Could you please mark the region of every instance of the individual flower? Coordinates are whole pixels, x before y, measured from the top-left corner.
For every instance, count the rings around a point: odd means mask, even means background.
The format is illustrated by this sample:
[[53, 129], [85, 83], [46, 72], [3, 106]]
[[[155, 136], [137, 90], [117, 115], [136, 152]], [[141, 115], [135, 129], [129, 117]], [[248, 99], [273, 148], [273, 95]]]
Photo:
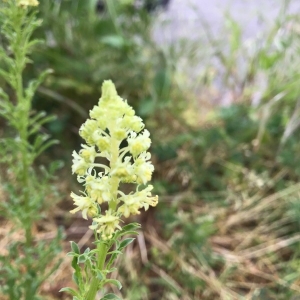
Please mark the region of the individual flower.
[[74, 205], [78, 206], [74, 209], [69, 212], [73, 214], [81, 210], [82, 212], [82, 217], [87, 220], [87, 216], [92, 217], [93, 217], [96, 215], [97, 215], [98, 210], [97, 206], [93, 200], [89, 197], [85, 196], [80, 196], [72, 192], [71, 195], [74, 201]]
[[110, 144], [111, 140], [110, 137], [101, 135], [98, 135], [97, 139], [94, 133], [93, 137], [95, 137], [96, 144], [98, 148], [101, 152], [106, 152], [110, 150]]
[[90, 145], [95, 145], [95, 140], [94, 142], [93, 136], [94, 132], [98, 129], [98, 124], [96, 120], [93, 120], [89, 119], [80, 127], [79, 131], [79, 135]]
[[141, 118], [137, 116], [129, 116], [125, 115], [122, 119], [118, 120], [118, 124], [120, 127], [125, 129], [129, 131], [140, 132], [144, 127], [144, 123], [143, 123]]
[[127, 138], [127, 131], [126, 129], [121, 127], [119, 124], [119, 123], [121, 119], [122, 118], [120, 118], [116, 120], [116, 124], [114, 129], [112, 133], [113, 138], [114, 138], [119, 141], [121, 141]]
[[154, 186], [150, 185], [148, 187], [141, 191], [137, 191], [135, 195], [136, 195], [136, 197], [140, 199], [140, 204], [145, 210], [146, 212], [149, 208], [149, 206], [155, 207], [157, 205], [158, 201], [158, 196], [152, 196], [151, 192]]
[[124, 162], [119, 159], [117, 163], [111, 173], [112, 176], [116, 176], [117, 177], [123, 182], [125, 182], [130, 183], [135, 181], [136, 180], [136, 176], [134, 172], [133, 166], [130, 161], [131, 161], [131, 158], [132, 157], [128, 156], [124, 158]]
[[104, 176], [98, 177], [92, 175], [88, 175], [85, 179], [85, 184], [87, 192], [92, 199], [100, 204], [104, 202], [109, 202], [112, 198], [111, 192], [111, 187], [110, 180], [108, 176]]
[[93, 221], [93, 225], [90, 226], [90, 229], [96, 230], [99, 234], [100, 233], [103, 240], [111, 239], [116, 229], [120, 229], [122, 228], [118, 225], [120, 221], [118, 216], [113, 212], [111, 210], [107, 210], [105, 215], [98, 218], [94, 218]]
[[122, 214], [126, 217], [130, 217], [130, 214], [137, 215], [135, 214], [140, 214], [139, 209], [141, 208], [145, 208], [143, 209], [148, 210], [150, 205], [151, 206], [156, 206], [158, 202], [158, 196], [152, 196], [151, 191], [153, 187], [154, 186], [150, 185], [149, 186], [141, 191], [137, 191], [133, 194], [125, 195], [124, 193], [120, 192], [123, 196], [119, 199], [125, 204], [121, 205], [118, 209], [118, 212]]
[[154, 171], [154, 167], [151, 162], [148, 161], [151, 159], [151, 154], [148, 152], [144, 152], [139, 155], [139, 156], [135, 161], [133, 166], [134, 168], [134, 174], [137, 176], [136, 181], [139, 184], [146, 184], [147, 182], [151, 180], [153, 171]]
[[80, 150], [79, 155], [81, 157], [87, 162], [93, 163], [95, 159], [97, 152], [96, 154], [95, 147], [93, 146], [81, 145], [84, 148]]
[[72, 167], [72, 171], [73, 175], [75, 173], [82, 176], [83, 175], [84, 175], [90, 166], [90, 162], [87, 162], [83, 157], [76, 153], [76, 151], [73, 151], [72, 155], [73, 157], [72, 163], [73, 161]]
[[125, 216], [127, 218], [131, 215], [135, 215], [140, 214], [140, 210], [139, 212], [140, 207], [139, 203], [137, 203], [135, 198], [130, 195], [129, 196], [131, 197], [124, 198], [124, 204], [122, 205], [118, 208], [118, 212]]
[[148, 150], [151, 144], [151, 139], [149, 138], [150, 134], [148, 130], [145, 129], [142, 134], [137, 135], [137, 133], [132, 131], [131, 131], [127, 140], [129, 149], [129, 151], [133, 156], [134, 157], [138, 156], [138, 155], [147, 150]]

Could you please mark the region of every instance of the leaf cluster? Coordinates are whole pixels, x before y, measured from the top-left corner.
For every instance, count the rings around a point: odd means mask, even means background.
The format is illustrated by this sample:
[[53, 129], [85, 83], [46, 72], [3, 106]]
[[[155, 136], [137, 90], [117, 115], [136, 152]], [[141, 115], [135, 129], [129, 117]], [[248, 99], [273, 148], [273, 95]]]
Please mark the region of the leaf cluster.
[[0, 206], [0, 215], [15, 225], [12, 230], [23, 234], [20, 242], [11, 241], [8, 246], [8, 253], [0, 258], [1, 269], [0, 273], [1, 291], [6, 294], [12, 299], [41, 299], [37, 296], [39, 287], [58, 267], [58, 263], [48, 269], [49, 263], [56, 258], [57, 254], [60, 250], [61, 232], [58, 233], [57, 237], [48, 243], [34, 239], [33, 232], [37, 221], [45, 217], [47, 209], [54, 203], [57, 196], [57, 190], [52, 184], [55, 172], [62, 164], [54, 161], [48, 168], [42, 166], [36, 167], [36, 160], [44, 151], [57, 142], [50, 139], [48, 134], [44, 130], [44, 125], [55, 118], [43, 112], [36, 112], [32, 110], [32, 101], [38, 88], [50, 71], [41, 72], [37, 79], [27, 80], [25, 74], [28, 63], [32, 63], [30, 57], [34, 48], [40, 41], [32, 38], [33, 33], [42, 22], [37, 17], [36, 10], [26, 7], [18, 6], [16, 1], [2, 1], [0, 5], [1, 44], [0, 49], [0, 81], [3, 88], [0, 89], [0, 115], [6, 122], [6, 129], [0, 141], [1, 187], [3, 191]]
[[[118, 269], [114, 267], [114, 263], [120, 254], [122, 254], [125, 248], [135, 240], [134, 238], [127, 238], [121, 239], [126, 235], [137, 234], [136, 230], [141, 226], [137, 223], [131, 223], [126, 225], [120, 230], [115, 232], [112, 239], [105, 241], [106, 248], [109, 249], [103, 269], [99, 269], [97, 264], [98, 258], [101, 254], [98, 247], [92, 250], [86, 247], [85, 252], [81, 253], [78, 245], [72, 241], [71, 246], [72, 251], [67, 254], [72, 257], [72, 266], [74, 270], [73, 279], [78, 288], [78, 291], [68, 287], [61, 289], [60, 292], [66, 292], [72, 295], [74, 300], [82, 300], [86, 299], [93, 278], [98, 279], [98, 285], [97, 290], [105, 291], [105, 284], [115, 285], [118, 289], [122, 289], [122, 284], [117, 280], [108, 278], [107, 276]], [[116, 299], [116, 300], [120, 299], [118, 296], [111, 293], [107, 293], [100, 300]], [[103, 242], [96, 237], [95, 245]]]
[[[42, 298], [38, 295], [38, 291], [41, 285], [58, 267], [62, 263], [62, 259], [56, 260], [57, 255], [61, 252], [60, 242], [62, 238], [62, 231], [59, 230], [56, 237], [49, 243], [41, 241], [37, 241], [35, 247], [29, 247], [22, 242], [10, 242], [8, 249], [8, 255], [0, 256], [1, 271], [0, 272], [0, 293], [8, 295], [10, 299], [23, 299], [41, 300]], [[54, 261], [53, 265], [49, 268], [49, 261]]]

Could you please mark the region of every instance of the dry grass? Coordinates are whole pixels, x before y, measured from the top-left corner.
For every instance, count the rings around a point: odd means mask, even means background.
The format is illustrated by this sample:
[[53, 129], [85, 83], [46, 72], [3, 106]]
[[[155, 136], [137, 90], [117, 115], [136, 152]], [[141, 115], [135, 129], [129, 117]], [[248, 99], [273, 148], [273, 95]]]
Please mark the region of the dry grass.
[[[125, 294], [129, 289], [128, 284], [139, 282], [149, 287], [149, 296], [141, 296], [141, 300], [163, 299], [168, 300], [189, 300], [200, 299], [215, 300], [256, 299], [257, 291], [264, 288], [285, 289], [290, 290], [300, 297], [300, 279], [291, 282], [282, 275], [286, 264], [292, 259], [295, 251], [294, 246], [299, 246], [300, 234], [291, 231], [295, 226], [294, 217], [290, 216], [289, 204], [298, 200], [300, 196], [300, 184], [293, 184], [278, 192], [271, 192], [269, 188], [259, 189], [254, 193], [249, 191], [249, 195], [245, 192], [227, 191], [228, 198], [223, 200], [229, 205], [221, 207], [214, 203], [206, 203], [202, 201], [184, 201], [188, 199], [195, 199], [195, 195], [188, 192], [166, 197], [162, 197], [161, 202], [178, 205], [178, 213], [183, 210], [189, 212], [190, 221], [195, 216], [209, 216], [215, 220], [216, 231], [209, 239], [208, 243], [211, 257], [219, 262], [213, 266], [205, 255], [201, 255], [198, 248], [188, 245], [183, 245], [179, 250], [173, 241], [178, 232], [174, 232], [174, 237], [166, 238], [164, 233], [165, 225], [164, 220], [156, 220], [153, 211], [144, 215], [142, 221], [144, 231], [141, 231], [135, 243], [129, 246], [124, 256], [119, 258], [121, 268], [120, 275], [116, 272], [112, 273], [113, 278], [122, 277]], [[58, 258], [63, 260], [58, 269], [41, 288], [41, 292], [47, 300], [71, 299], [57, 291], [64, 286], [73, 286], [71, 278], [72, 271], [69, 258], [65, 254], [70, 250], [69, 241], [74, 239], [82, 249], [92, 245], [92, 233], [83, 219], [79, 216], [68, 217], [68, 207], [52, 210], [52, 216], [36, 226], [35, 233], [36, 240], [50, 240], [55, 237], [58, 225], [64, 225], [66, 237], [63, 243], [63, 252]], [[22, 240], [24, 236], [18, 231], [14, 231], [12, 222], [1, 220], [0, 235], [0, 254], [5, 255], [10, 241]], [[181, 281], [181, 276], [190, 276], [204, 283], [205, 288], [200, 287], [193, 290], [186, 288]], [[175, 266], [171, 269], [165, 268], [163, 264], [156, 260], [151, 249], [157, 249], [162, 260], [166, 257], [171, 257]], [[283, 174], [279, 174], [273, 181], [275, 185]], [[157, 281], [165, 283], [157, 286]]]

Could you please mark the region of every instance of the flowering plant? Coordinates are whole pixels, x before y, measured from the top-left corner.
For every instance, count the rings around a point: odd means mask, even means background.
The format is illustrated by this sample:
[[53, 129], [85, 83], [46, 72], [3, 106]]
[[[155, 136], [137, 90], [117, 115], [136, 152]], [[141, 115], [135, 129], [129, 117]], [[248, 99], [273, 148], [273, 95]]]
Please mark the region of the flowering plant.
[[[5, 130], [1, 131], [0, 148], [0, 174], [1, 188], [0, 217], [11, 224], [7, 246], [0, 256], [0, 296], [5, 295], [11, 300], [21, 299], [28, 300], [40, 300], [40, 287], [57, 268], [60, 263], [56, 256], [60, 251], [60, 244], [62, 237], [61, 230], [52, 241], [48, 242], [41, 239], [36, 236], [38, 222], [47, 216], [47, 212], [51, 203], [55, 202], [57, 190], [53, 185], [54, 173], [59, 166], [58, 162], [53, 162], [46, 166], [39, 165], [36, 160], [44, 151], [58, 142], [49, 138], [49, 135], [45, 133], [44, 124], [54, 120], [53, 116], [48, 115], [44, 112], [33, 110], [32, 103], [37, 90], [46, 77], [50, 70], [43, 71], [35, 78], [28, 80], [27, 63], [33, 63], [32, 58], [35, 47], [42, 42], [33, 38], [34, 31], [40, 26], [42, 21], [37, 18], [37, 11], [36, 7], [39, 3], [35, 0], [8, 0], [0, 2], [0, 110], [1, 124], [5, 119]], [[15, 239], [11, 238], [13, 232], [17, 232], [20, 238]]]
[[[159, 196], [152, 196], [153, 185], [146, 185], [151, 179], [154, 168], [150, 161], [151, 155], [147, 151], [151, 144], [149, 132], [145, 129], [141, 118], [135, 115], [135, 111], [118, 95], [114, 85], [111, 81], [104, 81], [102, 88], [102, 95], [97, 106], [90, 111], [90, 118], [80, 127], [79, 134], [86, 142], [78, 153], [74, 151], [72, 170], [77, 176], [77, 181], [85, 186], [80, 195], [71, 192], [75, 207], [70, 213], [81, 211], [83, 219], [92, 218], [90, 229], [94, 230], [97, 249], [93, 250], [87, 249], [81, 255], [77, 243], [71, 242], [72, 250], [69, 255], [73, 256], [72, 266], [75, 270], [74, 278], [79, 290], [76, 291], [70, 288], [61, 289], [72, 294], [75, 300], [94, 300], [98, 290], [102, 289], [106, 283], [114, 284], [121, 288], [120, 281], [108, 279], [107, 275], [115, 269], [110, 268], [123, 249], [135, 239], [129, 238], [119, 241], [125, 234], [134, 233], [140, 225], [135, 223], [121, 227], [121, 216], [127, 218], [131, 215], [136, 215], [140, 213], [140, 209], [148, 210], [149, 206], [156, 206]], [[126, 195], [119, 187], [121, 183], [137, 184], [136, 190]], [[119, 299], [115, 294], [107, 294], [102, 299]], [[80, 263], [84, 263], [85, 281], [80, 266]], [[109, 164], [104, 164], [101, 160], [107, 160]], [[107, 207], [103, 213], [103, 205]], [[126, 142], [126, 147], [120, 145]]]

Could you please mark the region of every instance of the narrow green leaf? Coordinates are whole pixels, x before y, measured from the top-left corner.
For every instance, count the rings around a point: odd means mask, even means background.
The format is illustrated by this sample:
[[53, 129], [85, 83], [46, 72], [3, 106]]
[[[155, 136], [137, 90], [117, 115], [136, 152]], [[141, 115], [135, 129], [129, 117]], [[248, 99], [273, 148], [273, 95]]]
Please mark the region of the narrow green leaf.
[[86, 256], [85, 255], [82, 255], [78, 256], [78, 264], [81, 263], [85, 263], [86, 259]]
[[107, 294], [102, 298], [99, 300], [120, 300], [122, 299], [117, 296], [117, 295], [110, 293], [111, 294]]
[[80, 254], [80, 250], [77, 244], [78, 243], [76, 243], [73, 241], [69, 242], [71, 243], [71, 247], [73, 251], [74, 252], [78, 254]]
[[72, 261], [71, 265], [76, 272], [79, 268], [78, 265], [78, 257], [76, 256], [74, 256]]
[[59, 292], [66, 292], [72, 295], [73, 296], [81, 297], [80, 296], [80, 294], [78, 292], [71, 288], [67, 287], [60, 289]]
[[119, 255], [117, 253], [113, 253], [110, 258], [109, 262], [108, 262], [106, 267], [109, 268], [110, 268], [113, 263], [117, 257]]
[[84, 253], [87, 254], [90, 252], [90, 248], [89, 247], [85, 249]]
[[76, 271], [73, 274], [73, 279], [78, 286], [80, 291], [83, 291], [84, 287], [84, 285], [82, 277], [81, 270], [78, 264], [78, 257], [76, 256], [74, 256], [71, 264], [73, 268]]
[[7, 93], [5, 92], [4, 91], [1, 87], [0, 90], [0, 97], [7, 101], [9, 101], [9, 97]]
[[76, 273], [73, 273], [72, 278], [74, 282], [75, 282], [78, 287], [80, 283], [78, 277]]
[[121, 250], [125, 248], [126, 247], [136, 239], [134, 238], [127, 238], [125, 239], [121, 242], [119, 247], [118, 250]]
[[43, 124], [48, 123], [57, 119], [56, 116], [50, 115], [51, 116], [43, 117], [45, 118], [38, 120], [40, 121], [33, 123], [34, 122], [30, 122], [33, 124], [30, 124], [32, 127], [29, 132], [29, 135], [31, 135], [35, 133], [40, 129]]
[[96, 270], [97, 274], [97, 278], [100, 280], [101, 280], [105, 279], [105, 275], [99, 270]]
[[45, 117], [47, 115], [45, 111], [41, 111], [37, 113], [33, 115], [32, 115], [29, 121], [29, 125], [31, 125], [37, 122], [41, 119]]
[[43, 144], [37, 151], [35, 156], [37, 157], [38, 156], [48, 148], [54, 145], [59, 144], [59, 141], [57, 140], [49, 140], [49, 141]]
[[31, 41], [27, 44], [26, 50], [29, 51], [27, 52], [32, 51], [32, 48], [39, 44], [43, 44], [45, 41], [40, 39], [36, 39]]
[[132, 223], [125, 225], [122, 229], [122, 231], [130, 231], [135, 230], [140, 228], [142, 226], [138, 223]]
[[48, 69], [40, 73], [40, 74], [38, 78], [31, 81], [30, 82], [25, 90], [26, 99], [31, 100], [36, 91], [39, 86], [45, 79], [49, 74], [53, 73], [54, 72], [50, 69]]
[[4, 71], [5, 70], [0, 69], [0, 77], [1, 77], [9, 84], [14, 88], [15, 88], [15, 81], [14, 81], [9, 73]]
[[114, 285], [120, 290], [122, 288], [122, 284], [117, 280], [113, 279], [109, 279], [105, 281], [105, 283], [109, 283]]
[[122, 254], [122, 252], [118, 250], [113, 250], [115, 251], [108, 252], [109, 255], [114, 254]]

